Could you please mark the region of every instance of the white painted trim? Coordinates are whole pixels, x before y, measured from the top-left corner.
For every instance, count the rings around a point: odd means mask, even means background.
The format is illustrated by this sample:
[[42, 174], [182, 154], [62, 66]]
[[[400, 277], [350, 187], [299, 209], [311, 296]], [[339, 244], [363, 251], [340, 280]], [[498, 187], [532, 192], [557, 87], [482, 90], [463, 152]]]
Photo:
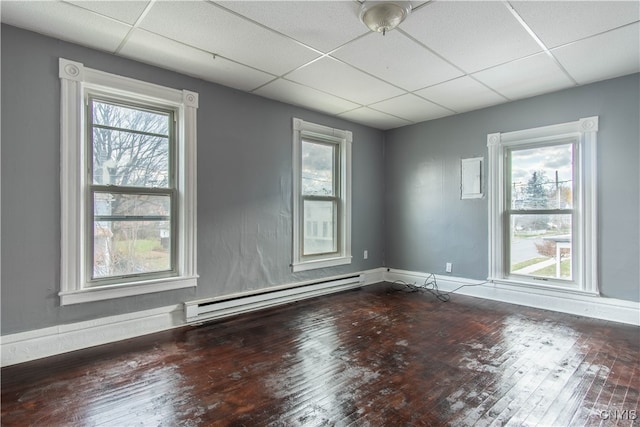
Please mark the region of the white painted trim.
[[380, 268], [364, 271], [361, 273], [364, 274], [365, 285], [369, 285], [379, 283], [385, 281], [384, 276], [387, 270], [387, 268], [380, 267]]
[[[468, 285], [455, 291], [460, 294], [508, 303], [599, 319], [640, 326], [640, 303], [636, 302], [611, 298], [568, 290], [534, 287], [524, 288], [520, 286], [492, 282], [484, 283], [480, 281], [457, 277], [436, 275], [436, 279], [439, 289], [446, 292], [451, 291], [463, 285]], [[429, 275], [428, 273], [392, 269], [384, 272], [384, 281], [391, 282], [401, 280], [407, 283], [419, 285], [423, 284]]]
[[3, 367], [68, 352], [127, 339], [174, 328], [185, 325], [182, 305], [175, 305], [132, 313], [107, 317], [2, 336], [0, 345], [1, 353], [1, 366]]
[[82, 289], [78, 291], [64, 292], [59, 293], [62, 305], [67, 305], [125, 297], [159, 292], [187, 288], [196, 286], [198, 277], [186, 277], [185, 276], [156, 279], [144, 282], [134, 282], [121, 285], [108, 285], [99, 287]]
[[313, 260], [304, 261], [292, 264], [293, 272], [297, 272], [310, 270], [315, 269], [333, 267], [343, 265], [350, 264], [352, 260], [351, 256], [346, 257], [340, 257], [328, 258]]
[[[543, 143], [567, 139], [573, 140], [577, 147], [576, 169], [578, 176], [574, 177], [575, 195], [573, 233], [574, 245], [571, 258], [575, 258], [576, 274], [573, 281], [576, 290], [591, 294], [598, 293], [598, 279], [597, 178], [597, 169], [596, 148], [599, 116], [592, 116], [575, 121], [511, 132], [487, 134], [487, 140], [489, 169], [488, 184], [488, 212], [489, 258], [488, 273], [490, 279], [508, 284], [518, 285], [525, 280], [528, 286], [537, 286], [535, 279], [518, 278], [513, 275], [508, 275], [506, 262], [507, 254], [504, 250], [508, 227], [504, 222], [507, 205], [505, 184], [507, 175], [506, 155], [510, 147], [525, 147]], [[547, 283], [555, 283], [560, 287], [559, 282], [550, 278]]]
[[[145, 335], [186, 325], [183, 304], [175, 305], [120, 315], [112, 316], [7, 335], [0, 337], [0, 367], [8, 366], [59, 354]], [[342, 277], [361, 275], [361, 286], [382, 282], [385, 269], [379, 268], [345, 275], [325, 278], [319, 278], [314, 280], [332, 280]], [[268, 291], [283, 290], [314, 282], [308, 281], [292, 284], [287, 284], [269, 288]], [[256, 294], [256, 291], [235, 294], [234, 297], [248, 297]], [[337, 290], [328, 288], [327, 292], [318, 292], [316, 296], [328, 294]], [[264, 289], [257, 292], [265, 293]], [[227, 296], [222, 298], [231, 298]]]
[[[186, 90], [179, 90], [88, 68], [81, 63], [59, 58], [59, 76], [61, 84], [61, 102], [60, 154], [61, 160], [60, 189], [61, 193], [61, 265], [59, 298], [61, 306], [197, 286], [197, 280], [197, 147], [197, 125], [198, 93]], [[97, 93], [113, 95], [118, 97], [174, 109], [178, 119], [178, 142], [177, 146], [178, 174], [176, 181], [178, 193], [178, 235], [176, 264], [177, 275], [173, 277], [134, 282], [130, 281], [118, 286], [90, 287], [86, 269], [87, 247], [85, 232], [88, 226], [86, 193], [87, 177], [84, 166], [88, 156], [85, 142], [84, 103], [86, 95]]]
[[[293, 192], [293, 214], [292, 271], [297, 272], [321, 268], [350, 264], [352, 260], [351, 252], [352, 202], [352, 149], [353, 135], [351, 131], [338, 129], [305, 121], [294, 117], [292, 122], [293, 136], [292, 156]], [[304, 136], [324, 141], [329, 141], [337, 145], [340, 152], [340, 214], [339, 223], [340, 231], [338, 236], [339, 242], [339, 254], [324, 256], [306, 257], [302, 256], [301, 228], [303, 224], [301, 220], [302, 201], [301, 196], [301, 143]]]

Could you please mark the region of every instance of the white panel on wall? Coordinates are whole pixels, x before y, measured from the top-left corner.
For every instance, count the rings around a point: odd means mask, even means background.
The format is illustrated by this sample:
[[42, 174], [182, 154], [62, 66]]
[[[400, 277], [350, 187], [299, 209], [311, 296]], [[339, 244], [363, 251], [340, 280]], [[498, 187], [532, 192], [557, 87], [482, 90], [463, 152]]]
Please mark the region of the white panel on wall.
[[475, 158], [461, 159], [461, 199], [481, 198], [483, 196], [482, 189], [482, 169], [483, 157], [479, 157]]

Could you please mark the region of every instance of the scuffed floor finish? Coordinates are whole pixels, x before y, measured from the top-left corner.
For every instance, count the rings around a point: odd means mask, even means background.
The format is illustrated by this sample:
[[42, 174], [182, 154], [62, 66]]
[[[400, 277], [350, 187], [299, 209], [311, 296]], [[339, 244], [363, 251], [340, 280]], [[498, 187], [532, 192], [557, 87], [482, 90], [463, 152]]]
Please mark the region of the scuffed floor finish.
[[426, 294], [397, 292], [387, 283], [306, 301], [219, 322], [166, 332], [2, 369], [2, 426], [227, 426], [421, 426], [425, 425], [476, 426], [502, 425], [525, 426], [638, 426], [640, 378], [640, 330], [635, 327], [455, 295], [445, 304]]

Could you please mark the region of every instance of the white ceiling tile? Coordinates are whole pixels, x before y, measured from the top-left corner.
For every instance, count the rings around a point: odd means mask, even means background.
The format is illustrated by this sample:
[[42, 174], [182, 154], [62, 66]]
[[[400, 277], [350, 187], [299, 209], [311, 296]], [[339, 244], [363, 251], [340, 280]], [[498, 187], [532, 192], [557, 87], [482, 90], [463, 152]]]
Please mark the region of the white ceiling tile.
[[473, 110], [479, 108], [506, 102], [508, 101], [471, 77], [465, 76], [460, 78], [443, 83], [414, 92], [414, 93], [455, 111], [459, 113]]
[[[507, 99], [517, 99], [636, 72], [640, 69], [640, 1], [504, 1], [413, 1], [414, 11], [397, 29], [384, 36], [369, 33], [357, 16], [361, 0], [329, 1], [232, 1], [216, 2], [201, 0], [1, 1], [2, 5], [1, 22], [88, 47], [103, 50], [231, 87], [383, 129], [388, 129], [435, 117], [442, 112], [439, 107], [462, 112], [497, 104]], [[550, 49], [556, 60], [545, 54], [513, 14], [518, 14]]]
[[122, 1], [91, 1], [84, 0], [80, 1], [67, 1], [81, 8], [87, 9], [108, 17], [133, 25], [143, 12], [146, 7], [149, 3], [149, 1], [138, 1], [132, 0]]
[[287, 75], [286, 78], [304, 85], [311, 86], [323, 91], [359, 104], [365, 105], [402, 94], [402, 90], [368, 75], [334, 59], [326, 57], [301, 68]]
[[540, 47], [519, 23], [502, 2], [484, 1], [436, 1], [428, 4], [417, 10], [402, 23], [400, 28], [451, 62], [469, 73], [520, 58], [541, 51]]
[[554, 61], [544, 52], [527, 58], [515, 61], [473, 74], [473, 77], [505, 96], [513, 100], [542, 94], [574, 86], [573, 82], [565, 75]]
[[140, 29], [135, 29], [120, 52], [121, 55], [161, 67], [183, 73], [227, 86], [242, 90], [249, 91], [272, 80], [275, 76], [230, 61], [220, 57], [215, 57], [207, 52], [183, 45], [177, 42]]
[[462, 72], [398, 31], [391, 31], [384, 36], [378, 33], [371, 33], [335, 51], [332, 55], [356, 67], [375, 75], [380, 78], [410, 91], [451, 79], [462, 75]]
[[359, 4], [354, 1], [219, 1], [218, 4], [264, 25], [272, 28], [307, 45], [326, 53], [346, 43], [351, 40], [368, 32], [367, 28], [358, 19]]
[[398, 97], [394, 98], [370, 105], [369, 107], [376, 110], [414, 122], [420, 122], [450, 115], [454, 114], [454, 112], [441, 107], [424, 99], [412, 94], [406, 94]]
[[155, 3], [140, 25], [144, 29], [175, 40], [225, 57], [270, 73], [280, 75], [298, 67], [318, 57], [317, 53], [284, 36], [275, 33], [208, 2], [177, 2], [161, 1]]
[[344, 113], [340, 114], [339, 117], [368, 126], [379, 129], [385, 130], [399, 127], [411, 124], [411, 122], [365, 107], [363, 107]]
[[359, 105], [320, 91], [289, 81], [283, 79], [279, 79], [269, 83], [262, 87], [254, 91], [255, 94], [287, 103], [330, 114], [336, 114], [357, 108]]
[[640, 2], [633, 1], [520, 1], [511, 3], [518, 13], [548, 48], [552, 48], [640, 20]]
[[63, 40], [74, 42], [81, 42], [82, 45], [111, 52], [115, 51], [121, 42], [126, 36], [131, 27], [125, 24], [78, 7], [65, 3], [58, 3], [47, 1], [2, 1], [2, 22]]
[[552, 50], [553, 54], [578, 83], [585, 84], [633, 73], [640, 72], [640, 23], [628, 26]]

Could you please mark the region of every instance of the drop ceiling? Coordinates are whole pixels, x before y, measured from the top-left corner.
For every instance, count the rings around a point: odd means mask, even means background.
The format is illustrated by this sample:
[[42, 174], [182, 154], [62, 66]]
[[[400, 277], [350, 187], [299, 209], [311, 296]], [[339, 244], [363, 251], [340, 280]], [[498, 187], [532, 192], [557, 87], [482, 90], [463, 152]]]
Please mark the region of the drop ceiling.
[[259, 95], [381, 129], [390, 129], [633, 73], [640, 72], [640, 1], [412, 1], [413, 12], [400, 26], [384, 35], [370, 32], [358, 19], [359, 2], [354, 0], [336, 1], [1, 1], [1, 22]]

